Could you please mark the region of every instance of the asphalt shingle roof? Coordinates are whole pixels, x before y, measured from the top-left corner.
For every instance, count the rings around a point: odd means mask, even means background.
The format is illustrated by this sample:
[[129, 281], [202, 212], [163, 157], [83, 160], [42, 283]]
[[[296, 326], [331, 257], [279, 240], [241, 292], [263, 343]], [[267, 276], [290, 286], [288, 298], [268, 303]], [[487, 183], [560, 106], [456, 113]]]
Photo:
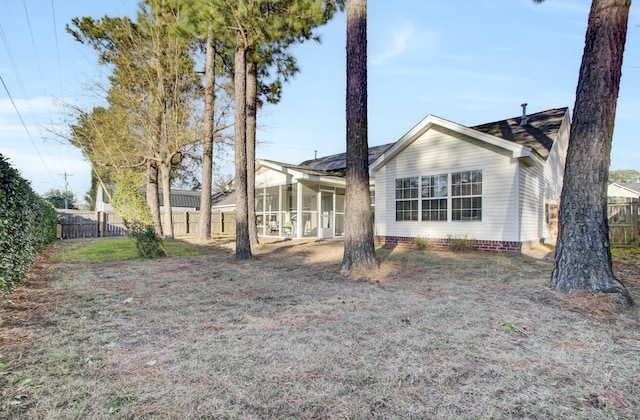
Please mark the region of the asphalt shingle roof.
[[[552, 109], [527, 115], [527, 124], [520, 126], [521, 116], [470, 127], [475, 130], [526, 146], [530, 147], [545, 160], [547, 158], [559, 131], [568, 107]], [[291, 167], [304, 168], [317, 171], [322, 171], [339, 176], [344, 176], [346, 167], [346, 153], [341, 153], [302, 162], [298, 165], [286, 165]], [[369, 160], [370, 164], [395, 143], [369, 147]]]
[[640, 183], [617, 183], [617, 184], [635, 192], [637, 192], [640, 196]]
[[[346, 168], [346, 153], [339, 153], [341, 154], [336, 154], [302, 162], [299, 166], [306, 167], [316, 170], [334, 172], [340, 176], [344, 176], [344, 171]], [[385, 151], [395, 143], [391, 143], [369, 148], [369, 155], [368, 159], [370, 164], [376, 159]]]
[[471, 127], [472, 129], [523, 145], [530, 147], [538, 153], [545, 160], [548, 156], [568, 108], [557, 108], [527, 115], [526, 119], [527, 123], [521, 127], [521, 116]]

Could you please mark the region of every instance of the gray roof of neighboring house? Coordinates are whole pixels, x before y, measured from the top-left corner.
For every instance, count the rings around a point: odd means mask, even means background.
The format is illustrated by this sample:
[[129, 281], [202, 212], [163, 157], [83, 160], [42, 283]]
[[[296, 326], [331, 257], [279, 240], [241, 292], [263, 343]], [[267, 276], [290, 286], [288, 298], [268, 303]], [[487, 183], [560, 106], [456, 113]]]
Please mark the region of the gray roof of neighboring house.
[[625, 188], [633, 191], [639, 194], [640, 196], [640, 183], [616, 183], [616, 184]]
[[[472, 129], [526, 146], [531, 147], [537, 154], [546, 160], [568, 109], [568, 107], [552, 109], [527, 115], [527, 124], [520, 126], [521, 116], [471, 127]], [[329, 172], [337, 176], [344, 176], [346, 167], [346, 153], [341, 153], [302, 162], [298, 165], [286, 165], [297, 169], [304, 168], [318, 171]], [[369, 147], [369, 163], [371, 163], [395, 143], [389, 143], [384, 145]]]
[[212, 206], [220, 207], [231, 206], [235, 206], [236, 202], [235, 190], [223, 190], [225, 191], [220, 191], [213, 194], [212, 199]]
[[[200, 191], [196, 191], [174, 190], [172, 188], [170, 196], [171, 208], [193, 208], [200, 209]], [[162, 190], [159, 190], [159, 196], [160, 204], [163, 205], [163, 194]]]
[[520, 126], [521, 116], [471, 127], [472, 129], [523, 145], [530, 147], [534, 150], [543, 158], [547, 158], [555, 140], [568, 109], [567, 107], [548, 110], [532, 114], [526, 116], [527, 124]]
[[[200, 191], [176, 190], [172, 188], [170, 197], [171, 203], [171, 207], [190, 208], [200, 209]], [[110, 196], [113, 196], [115, 189], [114, 185], [110, 184], [106, 186]], [[159, 190], [159, 197], [160, 205], [163, 206], [163, 194], [162, 190]], [[109, 203], [109, 197], [103, 193], [103, 200], [105, 203]], [[144, 195], [147, 188], [144, 187], [141, 189]], [[104, 189], [100, 188], [100, 192], [102, 193]]]

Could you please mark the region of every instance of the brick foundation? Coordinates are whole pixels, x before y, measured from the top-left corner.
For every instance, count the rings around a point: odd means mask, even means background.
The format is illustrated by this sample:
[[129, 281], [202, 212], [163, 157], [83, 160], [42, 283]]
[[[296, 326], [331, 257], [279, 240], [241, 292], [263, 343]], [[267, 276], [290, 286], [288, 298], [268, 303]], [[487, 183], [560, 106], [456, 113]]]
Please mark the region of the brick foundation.
[[[492, 252], [507, 252], [518, 253], [533, 246], [537, 241], [518, 242], [510, 241], [471, 240], [470, 240], [477, 250]], [[386, 245], [411, 244], [415, 244], [415, 237], [380, 236], [375, 237], [379, 243]], [[460, 239], [450, 238], [426, 238], [425, 240], [433, 245], [434, 248], [439, 249], [450, 248], [451, 242]]]

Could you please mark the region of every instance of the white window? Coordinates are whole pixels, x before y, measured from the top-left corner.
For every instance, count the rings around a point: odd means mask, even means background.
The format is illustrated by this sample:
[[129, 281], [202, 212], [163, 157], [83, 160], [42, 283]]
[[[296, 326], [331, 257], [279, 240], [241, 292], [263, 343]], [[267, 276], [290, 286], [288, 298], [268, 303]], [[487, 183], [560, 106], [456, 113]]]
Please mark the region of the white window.
[[482, 170], [471, 171], [452, 173], [451, 178], [451, 221], [482, 221]]
[[447, 200], [448, 192], [448, 174], [438, 174], [440, 175], [426, 176], [421, 177], [421, 196], [422, 198], [421, 221], [448, 221], [448, 204]]
[[396, 221], [418, 221], [418, 177], [411, 177], [407, 178], [396, 179]]

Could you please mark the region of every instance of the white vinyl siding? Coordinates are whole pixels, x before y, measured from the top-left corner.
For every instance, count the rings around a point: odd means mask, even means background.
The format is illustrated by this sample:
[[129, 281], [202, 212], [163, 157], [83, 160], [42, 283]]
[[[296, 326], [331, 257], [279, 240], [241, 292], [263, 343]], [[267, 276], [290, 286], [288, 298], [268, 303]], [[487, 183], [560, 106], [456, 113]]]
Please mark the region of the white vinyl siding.
[[543, 178], [543, 167], [520, 167], [519, 174], [520, 194], [519, 194], [521, 221], [520, 241], [527, 241], [539, 239], [545, 236], [546, 226], [544, 218], [544, 204], [545, 182]]
[[[518, 181], [516, 174], [518, 161], [512, 157], [511, 152], [475, 139], [455, 133], [449, 130], [434, 126], [419, 137], [374, 173], [376, 189], [376, 234], [381, 236], [446, 238], [451, 235], [465, 235], [471, 239], [486, 240], [519, 241]], [[395, 179], [449, 173], [482, 170], [482, 220], [477, 222], [451, 221], [444, 223], [440, 221], [415, 221], [395, 222]]]
[[569, 122], [567, 117], [563, 123], [557, 138], [555, 139], [544, 166], [544, 177], [547, 184], [548, 192], [548, 198], [551, 200], [558, 200], [560, 197], [563, 183], [563, 179], [569, 136]]
[[291, 176], [287, 176], [287, 174], [265, 167], [261, 167], [256, 171], [255, 178], [255, 183], [256, 187], [266, 187], [282, 185], [289, 184], [291, 183]]
[[[549, 228], [549, 224], [545, 217], [545, 209], [551, 204], [559, 204], [563, 184], [563, 180], [569, 137], [569, 118], [567, 114], [564, 120], [557, 136], [550, 151], [544, 166], [543, 172], [540, 176], [544, 178], [543, 202], [541, 209], [543, 223], [541, 232], [538, 238], [550, 238], [552, 235]], [[523, 230], [521, 237], [531, 236], [529, 231]]]

